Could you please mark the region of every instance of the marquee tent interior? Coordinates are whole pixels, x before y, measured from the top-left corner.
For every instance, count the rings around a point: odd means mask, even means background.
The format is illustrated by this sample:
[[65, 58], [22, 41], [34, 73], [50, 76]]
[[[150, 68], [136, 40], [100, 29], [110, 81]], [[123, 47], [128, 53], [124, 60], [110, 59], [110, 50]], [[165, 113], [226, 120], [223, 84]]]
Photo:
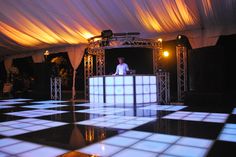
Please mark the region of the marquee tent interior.
[[61, 0], [57, 1], [45, 0], [36, 1], [28, 0], [0, 0], [0, 57], [15, 55], [18, 57], [28, 54], [32, 55], [32, 52], [36, 52], [41, 49], [61, 46], [65, 47], [76, 44], [87, 43], [87, 39], [96, 35], [100, 35], [101, 30], [111, 29], [114, 32], [140, 32], [142, 38], [147, 38], [156, 39], [162, 37], [164, 40], [175, 39], [178, 34], [183, 34], [187, 36], [193, 48], [205, 47], [206, 46], [215, 45], [220, 35], [232, 34], [236, 33], [236, 0], [93, 0], [89, 1], [85, 0]]
[[192, 48], [196, 48], [215, 45], [220, 35], [236, 34], [236, 1], [232, 0], [228, 0], [224, 1], [220, 0], [118, 0], [61, 0], [57, 1], [45, 0], [36, 1], [28, 0], [0, 0], [0, 56], [4, 63], [6, 70], [10, 68], [12, 63], [12, 59], [17, 58], [22, 58], [28, 56], [32, 56], [34, 63], [42, 62], [44, 60], [43, 53], [47, 48], [51, 53], [62, 52], [67, 52], [75, 74], [75, 71], [80, 63], [87, 43], [87, 39], [100, 34], [102, 30], [110, 29], [114, 32], [140, 32], [140, 37], [144, 38], [153, 39], [163, 38], [165, 40], [175, 39], [179, 33], [187, 36]]
[[[0, 156], [41, 157], [98, 157], [202, 157], [235, 156], [236, 152], [236, 78], [234, 74], [236, 65], [235, 58], [236, 24], [236, 0], [0, 0]], [[114, 33], [127, 35], [122, 46], [113, 45], [115, 38], [104, 38], [103, 33], [110, 30]], [[96, 42], [97, 50], [90, 47], [91, 37], [101, 36], [102, 41]], [[127, 37], [130, 32], [136, 33], [137, 38], [132, 36]], [[114, 74], [117, 68], [118, 77]]]

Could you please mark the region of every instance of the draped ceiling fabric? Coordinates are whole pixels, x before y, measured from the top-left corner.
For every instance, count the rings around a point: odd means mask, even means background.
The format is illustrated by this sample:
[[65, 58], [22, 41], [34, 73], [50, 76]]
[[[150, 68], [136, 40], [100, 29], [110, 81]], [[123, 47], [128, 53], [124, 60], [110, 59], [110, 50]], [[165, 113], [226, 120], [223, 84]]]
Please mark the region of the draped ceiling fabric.
[[158, 38], [162, 36], [163, 40], [175, 39], [178, 34], [183, 34], [187, 36], [193, 48], [214, 45], [220, 35], [232, 34], [236, 33], [236, 0], [55, 0], [0, 0], [0, 56], [16, 54], [21, 55], [36, 50], [58, 46], [63, 46], [75, 44], [87, 43], [87, 39], [95, 35], [100, 35], [101, 30], [111, 29], [115, 32], [140, 32], [142, 38]]

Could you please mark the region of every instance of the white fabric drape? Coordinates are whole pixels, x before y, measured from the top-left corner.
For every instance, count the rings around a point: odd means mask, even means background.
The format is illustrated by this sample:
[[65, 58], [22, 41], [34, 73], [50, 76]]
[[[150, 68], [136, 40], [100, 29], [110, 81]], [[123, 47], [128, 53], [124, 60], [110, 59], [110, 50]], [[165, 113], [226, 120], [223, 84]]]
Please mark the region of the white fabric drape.
[[7, 72], [9, 73], [11, 66], [12, 68], [13, 59], [12, 58], [8, 58], [4, 60], [4, 65]]
[[[175, 39], [177, 35], [189, 31], [187, 37], [191, 37], [195, 47], [204, 46], [214, 43], [213, 40], [209, 42], [207, 41], [220, 35], [236, 34], [236, 0], [60, 0], [56, 1], [48, 0], [0, 0], [0, 48], [6, 48], [10, 51], [1, 51], [0, 55], [8, 55], [17, 51], [25, 51], [45, 48], [63, 45], [67, 45], [87, 43], [87, 39], [96, 35], [100, 35], [101, 30], [111, 29], [115, 32], [129, 32], [133, 31], [142, 33], [140, 37], [147, 38], [153, 38], [164, 37], [169, 38], [169, 34]], [[196, 36], [193, 32], [204, 30], [205, 35]], [[218, 29], [210, 34], [212, 29]], [[233, 29], [227, 29], [230, 25]]]
[[75, 84], [76, 70], [80, 64], [82, 60], [84, 53], [84, 51], [87, 46], [86, 44], [79, 44], [81, 45], [70, 47], [69, 47], [67, 52], [70, 60], [70, 62], [73, 68], [73, 77], [72, 92], [72, 100], [76, 99], [75, 98], [76, 91], [75, 88]]
[[37, 53], [33, 55], [32, 54], [32, 59], [34, 63], [41, 63], [45, 61], [44, 54], [42, 53]]

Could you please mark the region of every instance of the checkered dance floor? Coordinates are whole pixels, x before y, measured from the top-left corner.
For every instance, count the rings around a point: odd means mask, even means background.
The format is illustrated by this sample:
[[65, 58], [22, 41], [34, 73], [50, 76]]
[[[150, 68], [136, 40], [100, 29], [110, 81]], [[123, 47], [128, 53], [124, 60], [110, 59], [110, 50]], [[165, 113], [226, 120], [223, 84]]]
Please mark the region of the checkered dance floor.
[[0, 100], [0, 157], [8, 157], [12, 156], [23, 157], [53, 157], [57, 156], [66, 157], [96, 156], [113, 157], [209, 157], [236, 156], [236, 108], [232, 107], [227, 107], [221, 108], [217, 107], [191, 107], [180, 105], [166, 105], [148, 104], [137, 106], [136, 108], [107, 104], [92, 104], [86, 103], [72, 104], [72, 102], [47, 100], [41, 101], [20, 98], [16, 99]]

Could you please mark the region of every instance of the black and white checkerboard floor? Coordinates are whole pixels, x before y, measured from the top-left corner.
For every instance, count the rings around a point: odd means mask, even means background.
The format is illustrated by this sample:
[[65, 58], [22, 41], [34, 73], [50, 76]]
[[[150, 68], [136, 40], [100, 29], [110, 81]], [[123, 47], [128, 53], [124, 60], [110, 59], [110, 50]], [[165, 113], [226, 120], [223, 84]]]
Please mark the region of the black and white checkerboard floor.
[[159, 105], [155, 104], [143, 105], [134, 108], [114, 105], [81, 103], [82, 104], [74, 104], [64, 101], [35, 101], [28, 99], [9, 99], [7, 100], [0, 100], [0, 157], [16, 156], [23, 157], [51, 157], [58, 156], [69, 157], [92, 156], [137, 157], [209, 157], [236, 156], [236, 107], [226, 107], [222, 108], [218, 107], [191, 107], [179, 105]]

